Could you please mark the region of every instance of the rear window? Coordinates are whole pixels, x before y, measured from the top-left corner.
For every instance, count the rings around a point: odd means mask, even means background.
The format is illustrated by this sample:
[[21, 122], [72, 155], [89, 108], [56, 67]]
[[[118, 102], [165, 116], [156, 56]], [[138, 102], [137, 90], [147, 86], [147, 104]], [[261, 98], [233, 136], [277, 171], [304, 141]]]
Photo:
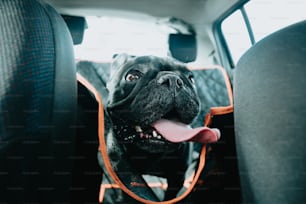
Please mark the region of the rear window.
[[83, 42], [81, 45], [75, 45], [75, 51], [76, 59], [81, 60], [104, 61], [110, 61], [114, 54], [123, 53], [128, 53], [134, 55], [148, 55], [150, 54], [160, 56], [167, 56], [168, 48], [167, 39], [168, 41], [169, 30], [152, 20], [140, 21], [142, 20], [130, 20], [122, 18], [106, 17], [93, 17], [86, 17], [88, 27], [85, 32]]

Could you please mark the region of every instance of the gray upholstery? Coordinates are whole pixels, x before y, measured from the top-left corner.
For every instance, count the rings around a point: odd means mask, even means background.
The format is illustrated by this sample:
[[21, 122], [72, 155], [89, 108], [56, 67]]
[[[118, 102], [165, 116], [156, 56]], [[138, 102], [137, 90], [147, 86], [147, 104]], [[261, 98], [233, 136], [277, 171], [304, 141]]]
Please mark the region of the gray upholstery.
[[197, 127], [202, 126], [205, 119], [206, 114], [209, 112], [211, 107], [215, 107], [230, 106], [230, 97], [227, 89], [226, 84], [224, 77], [219, 69], [215, 68], [214, 69], [192, 70], [197, 89], [197, 92], [201, 101], [201, 107], [199, 115], [193, 123], [193, 126]]
[[281, 30], [270, 35], [248, 50], [240, 60], [235, 71], [234, 80], [234, 116], [239, 166], [244, 202], [251, 203], [306, 203], [306, 95], [306, 20]]
[[0, 203], [42, 203], [69, 202], [72, 182], [72, 177], [76, 103], [76, 81], [72, 39], [64, 22], [58, 13], [50, 6], [39, 0], [0, 0], [0, 137]]

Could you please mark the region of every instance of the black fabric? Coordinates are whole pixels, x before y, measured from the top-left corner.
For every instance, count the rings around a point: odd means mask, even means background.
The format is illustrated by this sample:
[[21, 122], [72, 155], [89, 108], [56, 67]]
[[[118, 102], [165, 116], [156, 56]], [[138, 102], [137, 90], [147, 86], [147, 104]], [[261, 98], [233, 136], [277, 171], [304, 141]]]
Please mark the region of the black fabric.
[[[100, 166], [98, 165], [97, 152], [99, 146], [98, 139], [98, 104], [90, 91], [80, 83], [78, 83], [78, 127], [76, 143], [76, 163], [74, 185], [78, 191], [73, 196], [73, 203], [96, 203], [98, 200], [102, 172]], [[97, 89], [101, 94], [103, 99], [105, 105], [108, 96], [108, 92], [106, 88], [106, 84], [110, 74], [110, 63], [98, 63], [87, 61], [81, 61], [77, 63], [77, 71], [80, 75], [85, 77], [87, 80], [96, 85]], [[105, 118], [105, 126], [109, 128], [110, 124], [108, 118]]]
[[72, 203], [97, 203], [98, 199], [99, 191], [101, 180], [101, 169], [98, 164], [97, 157], [97, 150], [99, 146], [98, 139], [98, 104], [89, 91], [82, 84], [78, 83], [78, 121], [77, 130], [76, 145], [75, 164], [73, 186], [74, 184], [73, 198]]
[[240, 59], [234, 76], [235, 126], [239, 166], [242, 184], [243, 197], [243, 201], [247, 203], [306, 203], [306, 174], [305, 176], [306, 168], [306, 121], [305, 117], [306, 103], [306, 48], [306, 21], [304, 21], [281, 30], [272, 34], [259, 42], [253, 47]]
[[76, 88], [75, 69], [72, 45], [72, 41], [64, 22], [53, 8], [41, 1], [29, 0], [0, 0], [0, 7], [0, 131], [0, 202], [17, 203], [25, 202], [43, 203], [68, 202], [71, 190], [73, 153], [73, 141], [76, 101]]

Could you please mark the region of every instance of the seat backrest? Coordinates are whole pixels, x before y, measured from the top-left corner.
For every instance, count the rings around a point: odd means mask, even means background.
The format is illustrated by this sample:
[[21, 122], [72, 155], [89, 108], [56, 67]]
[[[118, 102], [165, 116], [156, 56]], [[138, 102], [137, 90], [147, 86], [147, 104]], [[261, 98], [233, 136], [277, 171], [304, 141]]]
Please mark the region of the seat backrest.
[[306, 119], [305, 115], [306, 105], [306, 21], [285, 28], [270, 35], [256, 44], [245, 53], [238, 63], [234, 76], [234, 115], [239, 167], [241, 178], [244, 203], [301, 203], [306, 202], [305, 188], [306, 184]]
[[0, 202], [17, 203], [27, 202], [40, 203], [69, 202], [69, 194], [71, 190], [73, 161], [76, 103], [76, 77], [72, 41], [70, 34], [64, 22], [58, 13], [49, 5], [39, 0], [0, 0], [0, 137]]

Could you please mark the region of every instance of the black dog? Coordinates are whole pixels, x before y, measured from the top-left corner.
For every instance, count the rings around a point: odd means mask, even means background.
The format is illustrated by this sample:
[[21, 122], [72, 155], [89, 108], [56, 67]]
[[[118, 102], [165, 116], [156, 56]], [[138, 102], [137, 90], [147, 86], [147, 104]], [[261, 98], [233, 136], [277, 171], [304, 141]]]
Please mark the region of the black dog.
[[[118, 55], [112, 65], [112, 69], [115, 70], [107, 86], [109, 92], [109, 96], [107, 106], [107, 112], [109, 116], [111, 125], [106, 138], [108, 149], [108, 154], [114, 169], [122, 181], [126, 184], [128, 188], [133, 189], [130, 184], [135, 178], [141, 182], [146, 182], [140, 177], [144, 174], [158, 176], [167, 179], [168, 185], [167, 191], [163, 197], [158, 199], [154, 198], [145, 191], [136, 190], [145, 198], [154, 200], [166, 200], [176, 196], [183, 184], [184, 176], [190, 162], [190, 151], [193, 147], [189, 141], [204, 143], [214, 142], [218, 140], [220, 135], [218, 131], [213, 130], [206, 128], [191, 129], [188, 125], [193, 121], [198, 114], [200, 107], [199, 99], [195, 90], [195, 86], [192, 72], [188, 70], [184, 64], [172, 59], [149, 56], [133, 57], [125, 55]], [[116, 195], [117, 202], [127, 202], [122, 193], [121, 196]], [[100, 164], [106, 172], [106, 170], [102, 160], [100, 158]], [[108, 178], [103, 178], [111, 182]]]

